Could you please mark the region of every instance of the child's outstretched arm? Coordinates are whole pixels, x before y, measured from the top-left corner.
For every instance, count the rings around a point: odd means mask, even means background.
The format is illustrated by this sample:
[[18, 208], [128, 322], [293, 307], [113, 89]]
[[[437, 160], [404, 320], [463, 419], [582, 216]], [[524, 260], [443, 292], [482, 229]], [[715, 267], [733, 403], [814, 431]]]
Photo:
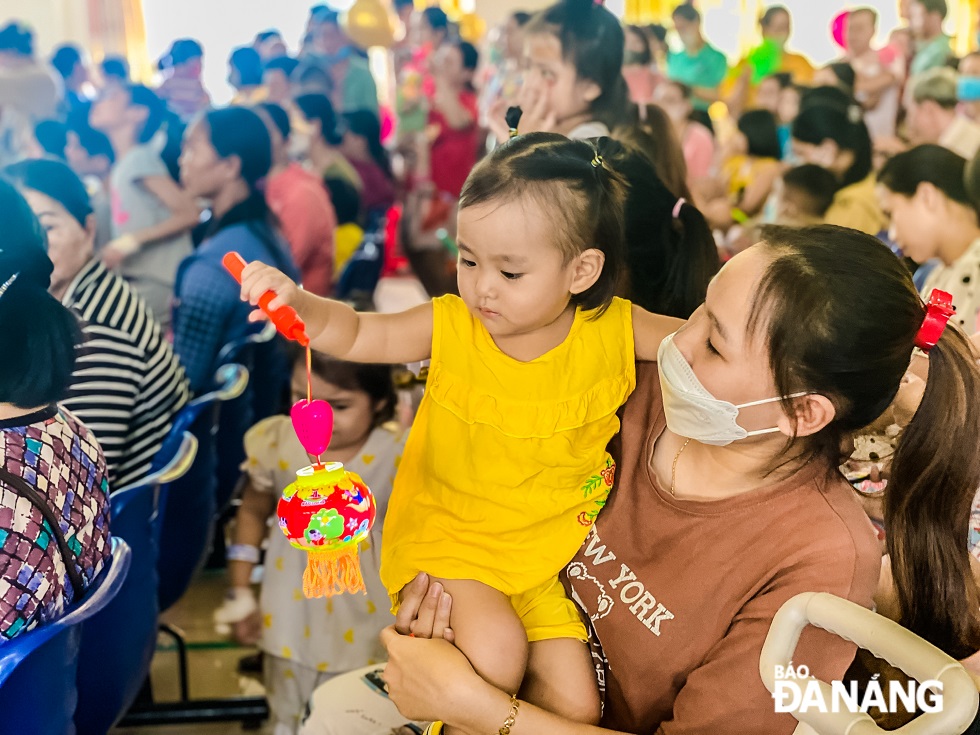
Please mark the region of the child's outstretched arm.
[[634, 304], [632, 308], [632, 314], [635, 356], [637, 360], [646, 361], [656, 361], [661, 342], [668, 336], [676, 331], [685, 324], [685, 320], [667, 316], [651, 313]]
[[[418, 362], [430, 358], [433, 329], [433, 308], [431, 302], [403, 312], [390, 314], [360, 313], [340, 302], [316, 296], [302, 289], [286, 275], [274, 268], [254, 261], [246, 267], [242, 275], [241, 298], [255, 306], [263, 294], [270, 290], [276, 293], [276, 298], [269, 304], [271, 311], [287, 304], [295, 309], [305, 324], [312, 348], [337, 358], [353, 362], [394, 364]], [[249, 318], [255, 321], [266, 318], [261, 311], [255, 310]]]

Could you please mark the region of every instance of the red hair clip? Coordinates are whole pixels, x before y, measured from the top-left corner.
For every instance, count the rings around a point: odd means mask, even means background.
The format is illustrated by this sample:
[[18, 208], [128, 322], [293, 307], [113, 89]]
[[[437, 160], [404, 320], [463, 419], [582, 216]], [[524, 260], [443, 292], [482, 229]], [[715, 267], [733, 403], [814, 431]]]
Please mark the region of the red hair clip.
[[926, 306], [926, 316], [916, 336], [915, 346], [926, 352], [930, 351], [939, 340], [950, 318], [955, 312], [952, 302], [951, 294], [938, 289], [934, 289]]

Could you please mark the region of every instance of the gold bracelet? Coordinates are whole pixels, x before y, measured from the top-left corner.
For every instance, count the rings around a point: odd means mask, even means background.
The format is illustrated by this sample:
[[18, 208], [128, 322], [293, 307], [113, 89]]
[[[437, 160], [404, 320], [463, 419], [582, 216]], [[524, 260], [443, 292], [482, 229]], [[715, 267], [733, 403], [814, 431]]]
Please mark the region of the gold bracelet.
[[510, 735], [511, 729], [515, 723], [516, 718], [518, 714], [520, 702], [516, 694], [511, 697], [511, 710], [509, 715], [502, 726], [499, 730], [497, 735]]

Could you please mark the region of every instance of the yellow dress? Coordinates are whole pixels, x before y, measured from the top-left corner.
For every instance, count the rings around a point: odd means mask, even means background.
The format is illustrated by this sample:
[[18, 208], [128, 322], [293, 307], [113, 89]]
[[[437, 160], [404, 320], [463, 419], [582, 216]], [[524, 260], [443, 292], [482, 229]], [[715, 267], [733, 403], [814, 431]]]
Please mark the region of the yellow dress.
[[519, 615], [528, 601], [515, 599], [533, 590], [555, 589], [554, 581], [585, 539], [612, 486], [614, 466], [605, 446], [620, 428], [617, 411], [635, 387], [634, 345], [630, 302], [616, 298], [601, 318], [589, 319], [590, 313], [578, 311], [566, 340], [538, 359], [522, 363], [504, 354], [459, 297], [450, 295], [433, 300], [434, 323], [431, 362], [425, 395], [413, 425], [395, 481], [386, 520], [381, 577], [396, 607], [398, 593], [420, 570], [440, 578], [477, 580], [511, 597]]

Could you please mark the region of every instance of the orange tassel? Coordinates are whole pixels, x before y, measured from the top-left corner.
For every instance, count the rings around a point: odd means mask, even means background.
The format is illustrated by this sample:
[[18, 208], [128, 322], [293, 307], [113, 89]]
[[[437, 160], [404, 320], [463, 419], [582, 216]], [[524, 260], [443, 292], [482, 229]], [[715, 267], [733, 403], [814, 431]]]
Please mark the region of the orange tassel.
[[308, 562], [303, 578], [303, 590], [306, 598], [329, 597], [340, 594], [361, 592], [366, 594], [366, 589], [360, 568], [358, 556], [358, 549], [356, 545], [350, 548], [333, 551], [317, 550], [308, 552]]

